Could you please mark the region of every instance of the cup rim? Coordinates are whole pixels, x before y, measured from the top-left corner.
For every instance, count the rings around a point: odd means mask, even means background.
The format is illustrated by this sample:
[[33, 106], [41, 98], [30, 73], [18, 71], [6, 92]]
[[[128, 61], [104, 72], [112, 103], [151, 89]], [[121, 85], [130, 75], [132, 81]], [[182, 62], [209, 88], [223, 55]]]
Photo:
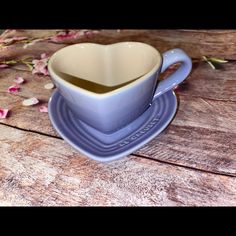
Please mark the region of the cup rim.
[[[53, 54], [50, 58], [48, 62], [48, 70], [50, 75], [54, 80], [58, 81], [67, 87], [74, 90], [79, 91], [86, 94], [87, 95], [93, 96], [101, 98], [113, 95], [118, 93], [119, 92], [129, 89], [129, 88], [142, 82], [149, 77], [155, 72], [159, 69], [162, 64], [163, 59], [160, 53], [157, 49], [150, 45], [145, 43], [134, 41], [123, 41], [125, 42], [121, 42], [109, 44], [88, 43], [79, 43], [67, 46], [60, 49]], [[65, 50], [70, 47], [75, 47], [78, 45], [95, 45], [99, 46], [110, 47], [119, 45], [120, 44], [141, 44], [151, 48], [151, 49], [155, 51], [155, 52], [159, 58], [158, 62], [155, 65], [151, 70], [139, 78], [128, 84], [116, 89], [103, 93], [98, 93], [87, 90], [73, 84], [63, 79], [55, 73], [52, 67], [52, 63], [55, 58], [60, 51]]]

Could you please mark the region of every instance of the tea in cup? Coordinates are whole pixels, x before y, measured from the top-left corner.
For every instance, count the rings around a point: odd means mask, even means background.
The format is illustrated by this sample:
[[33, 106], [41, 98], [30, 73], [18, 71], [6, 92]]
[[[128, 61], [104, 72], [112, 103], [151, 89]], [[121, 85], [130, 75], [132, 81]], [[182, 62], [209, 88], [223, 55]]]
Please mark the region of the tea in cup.
[[[91, 43], [81, 43], [65, 47], [59, 50], [51, 56], [48, 65], [49, 72], [52, 79], [69, 108], [81, 121], [103, 133], [112, 133], [126, 126], [143, 114], [157, 97], [174, 88], [188, 76], [192, 67], [192, 62], [188, 55], [180, 49], [173, 49], [162, 54], [155, 48], [147, 44], [139, 42], [122, 42], [109, 45], [103, 45]], [[158, 80], [160, 73], [164, 72], [169, 66], [179, 62], [181, 63], [180, 67], [165, 79], [160, 81]]]

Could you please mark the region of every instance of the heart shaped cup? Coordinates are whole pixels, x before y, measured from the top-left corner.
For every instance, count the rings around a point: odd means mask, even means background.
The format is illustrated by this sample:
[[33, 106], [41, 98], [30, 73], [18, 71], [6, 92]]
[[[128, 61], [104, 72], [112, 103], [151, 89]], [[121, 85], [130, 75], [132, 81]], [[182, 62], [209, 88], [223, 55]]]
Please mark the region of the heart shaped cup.
[[[53, 54], [48, 63], [48, 69], [51, 77], [72, 112], [82, 121], [96, 129], [104, 133], [109, 133], [114, 132], [127, 125], [146, 111], [154, 99], [173, 88], [184, 80], [190, 73], [192, 66], [191, 60], [183, 50], [179, 49], [173, 49], [166, 52], [162, 55], [153, 47], [147, 44], [139, 42], [122, 42], [109, 45], [104, 45], [89, 43], [81, 43], [65, 47]], [[180, 67], [172, 74], [162, 81], [158, 81], [159, 74], [164, 71], [171, 65], [181, 61]]]

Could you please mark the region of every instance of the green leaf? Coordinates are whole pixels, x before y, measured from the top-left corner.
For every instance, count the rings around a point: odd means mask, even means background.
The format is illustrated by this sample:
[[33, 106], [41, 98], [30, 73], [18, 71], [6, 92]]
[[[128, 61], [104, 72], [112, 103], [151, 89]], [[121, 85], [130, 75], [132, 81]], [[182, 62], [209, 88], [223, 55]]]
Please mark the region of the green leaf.
[[227, 63], [229, 61], [219, 58], [209, 57], [211, 58], [207, 58], [207, 60], [212, 62], [215, 63], [221, 63], [219, 64], [223, 63]]
[[19, 63], [15, 60], [11, 60], [9, 61], [5, 61], [5, 64], [14, 64]]

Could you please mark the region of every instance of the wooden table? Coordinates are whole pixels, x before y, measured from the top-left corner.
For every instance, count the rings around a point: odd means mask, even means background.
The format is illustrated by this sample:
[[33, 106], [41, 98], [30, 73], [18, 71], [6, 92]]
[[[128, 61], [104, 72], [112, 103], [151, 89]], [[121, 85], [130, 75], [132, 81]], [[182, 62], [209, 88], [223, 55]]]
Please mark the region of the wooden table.
[[[124, 159], [105, 164], [93, 161], [80, 154], [64, 141], [60, 137], [54, 130], [46, 113], [40, 113], [38, 109], [39, 105], [25, 107], [21, 105], [22, 100], [34, 96], [38, 98], [42, 104], [46, 104], [53, 91], [44, 89], [44, 85], [50, 81], [49, 76], [34, 75], [30, 72], [8, 68], [0, 70], [0, 107], [11, 108], [11, 113], [7, 119], [0, 119], [0, 205], [46, 205], [85, 206], [89, 205], [104, 206], [175, 206], [236, 205], [236, 62], [233, 61], [223, 65], [219, 70], [214, 70], [204, 62], [195, 63], [191, 74], [184, 84], [176, 91], [179, 102], [177, 114], [173, 121], [165, 131], [141, 149]], [[66, 45], [44, 42], [40, 42], [23, 50], [21, 43], [0, 51], [0, 58], [11, 58], [31, 54], [39, 57], [41, 53], [46, 52], [50, 55], [55, 51]], [[130, 31], [110, 32], [105, 31], [88, 40], [95, 42], [105, 40], [111, 42], [117, 40], [130, 38], [125, 34], [131, 34]], [[20, 75], [28, 81], [21, 86], [19, 93], [8, 93], [7, 89], [11, 84], [16, 75]], [[45, 31], [22, 31], [8, 33], [15, 35], [47, 35]], [[153, 35], [152, 31], [149, 35]]]

